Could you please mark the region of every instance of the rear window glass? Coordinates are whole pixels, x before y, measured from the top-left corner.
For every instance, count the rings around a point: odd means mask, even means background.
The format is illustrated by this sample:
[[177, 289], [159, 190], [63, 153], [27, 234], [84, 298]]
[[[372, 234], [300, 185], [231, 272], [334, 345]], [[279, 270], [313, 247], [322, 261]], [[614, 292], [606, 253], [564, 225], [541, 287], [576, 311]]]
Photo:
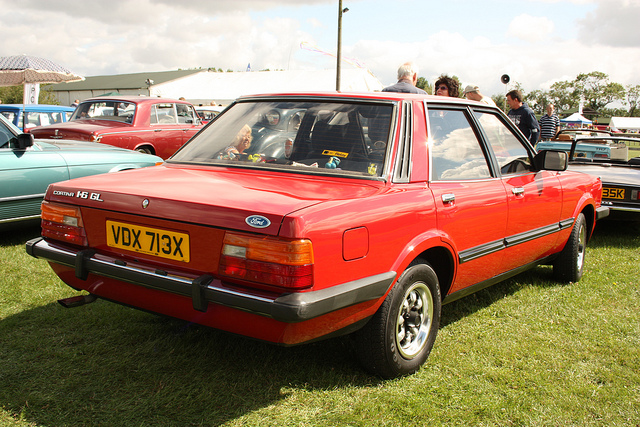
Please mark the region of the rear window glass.
[[382, 177], [388, 150], [393, 104], [378, 104], [305, 101], [266, 101], [262, 102], [240, 102], [231, 106], [172, 157], [170, 161], [222, 164], [233, 166], [271, 168], [315, 172], [358, 175], [370, 177]]
[[135, 114], [136, 104], [128, 102], [104, 101], [91, 101], [81, 103], [76, 109], [71, 118], [70, 121], [89, 119], [93, 119], [117, 121], [131, 123]]

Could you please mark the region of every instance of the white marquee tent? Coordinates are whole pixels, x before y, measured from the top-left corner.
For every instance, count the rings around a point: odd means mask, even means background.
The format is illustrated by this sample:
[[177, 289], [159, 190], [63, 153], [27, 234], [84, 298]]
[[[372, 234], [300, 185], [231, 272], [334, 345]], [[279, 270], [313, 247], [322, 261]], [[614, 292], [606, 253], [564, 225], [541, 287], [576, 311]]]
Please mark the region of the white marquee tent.
[[[59, 84], [53, 85], [53, 92], [61, 104], [68, 105], [75, 99], [83, 100], [88, 98], [107, 94], [160, 96], [177, 99], [182, 97], [195, 104], [208, 104], [212, 101], [225, 105], [243, 95], [263, 93], [318, 91], [336, 91], [336, 69], [327, 70], [291, 71], [218, 72], [206, 70], [182, 70], [87, 77], [83, 82]], [[341, 92], [363, 92], [380, 91], [384, 86], [369, 70], [358, 68], [342, 68], [341, 73]]]
[[[317, 70], [313, 71], [276, 71], [222, 73], [218, 72], [203, 72], [191, 75], [187, 77], [150, 86], [150, 95], [173, 98], [183, 97], [195, 104], [213, 100], [219, 103], [226, 104], [239, 97], [245, 95], [267, 93], [313, 91], [335, 91], [336, 83], [336, 70]], [[380, 91], [383, 87], [382, 83], [366, 69], [342, 69], [341, 74], [341, 91], [348, 92], [361, 92]]]
[[640, 130], [640, 117], [612, 117], [610, 122], [610, 126], [612, 130]]
[[559, 121], [564, 124], [575, 124], [579, 125], [590, 124], [592, 123], [592, 121], [584, 117], [579, 113], [576, 113], [572, 114], [566, 118]]

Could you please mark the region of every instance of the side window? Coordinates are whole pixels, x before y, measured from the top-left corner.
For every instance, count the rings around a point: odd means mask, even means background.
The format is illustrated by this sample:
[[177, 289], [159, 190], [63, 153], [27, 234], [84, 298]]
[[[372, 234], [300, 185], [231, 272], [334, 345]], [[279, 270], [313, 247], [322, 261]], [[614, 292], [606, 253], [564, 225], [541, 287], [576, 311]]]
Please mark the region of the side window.
[[531, 163], [529, 154], [523, 144], [500, 119], [497, 115], [491, 113], [475, 112], [475, 116], [480, 123], [488, 139], [489, 143], [496, 158], [502, 175], [515, 174], [526, 172], [530, 170]]
[[173, 124], [177, 123], [175, 104], [169, 103], [162, 104], [156, 104], [152, 107], [151, 111], [150, 124]]
[[61, 112], [57, 112], [59, 113], [49, 113], [49, 117], [50, 123], [59, 123], [63, 121], [63, 113]]
[[479, 141], [463, 111], [457, 110], [449, 110], [429, 109], [430, 142], [431, 140], [430, 150], [432, 162], [432, 168], [431, 175], [433, 180], [458, 180], [483, 179], [491, 177], [488, 163]]
[[177, 113], [178, 117], [178, 123], [196, 123], [195, 117], [196, 115], [193, 107], [187, 104], [176, 104]]
[[14, 136], [5, 126], [1, 125], [0, 126], [0, 148], [8, 148], [9, 146], [9, 142]]

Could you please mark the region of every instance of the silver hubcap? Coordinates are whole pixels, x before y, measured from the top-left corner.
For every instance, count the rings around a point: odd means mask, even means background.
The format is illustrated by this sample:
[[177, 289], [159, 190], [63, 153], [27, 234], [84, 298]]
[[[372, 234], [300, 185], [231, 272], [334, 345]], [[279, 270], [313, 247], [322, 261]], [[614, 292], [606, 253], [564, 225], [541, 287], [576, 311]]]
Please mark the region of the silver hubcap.
[[576, 258], [577, 264], [577, 268], [580, 270], [583, 266], [585, 254], [585, 250], [587, 235], [587, 231], [585, 226], [582, 226], [579, 231], [578, 240], [577, 256]]
[[415, 282], [407, 291], [404, 296], [401, 308], [398, 315], [396, 323], [396, 343], [399, 351], [405, 359], [410, 359], [416, 356], [423, 348], [427, 340], [433, 316], [433, 302], [431, 294], [426, 284], [422, 282]]

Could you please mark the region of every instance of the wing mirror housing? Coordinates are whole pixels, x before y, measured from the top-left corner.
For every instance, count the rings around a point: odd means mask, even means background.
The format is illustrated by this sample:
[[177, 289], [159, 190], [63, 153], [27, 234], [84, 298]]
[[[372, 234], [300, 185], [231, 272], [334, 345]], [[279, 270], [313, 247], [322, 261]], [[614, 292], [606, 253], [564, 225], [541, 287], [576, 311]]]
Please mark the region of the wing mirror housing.
[[534, 166], [536, 171], [544, 170], [555, 171], [565, 171], [568, 166], [568, 153], [561, 150], [543, 150], [538, 152], [534, 158]]
[[10, 143], [10, 148], [14, 149], [23, 150], [34, 145], [34, 138], [32, 134], [28, 133], [21, 133], [16, 137], [11, 139], [9, 145]]

